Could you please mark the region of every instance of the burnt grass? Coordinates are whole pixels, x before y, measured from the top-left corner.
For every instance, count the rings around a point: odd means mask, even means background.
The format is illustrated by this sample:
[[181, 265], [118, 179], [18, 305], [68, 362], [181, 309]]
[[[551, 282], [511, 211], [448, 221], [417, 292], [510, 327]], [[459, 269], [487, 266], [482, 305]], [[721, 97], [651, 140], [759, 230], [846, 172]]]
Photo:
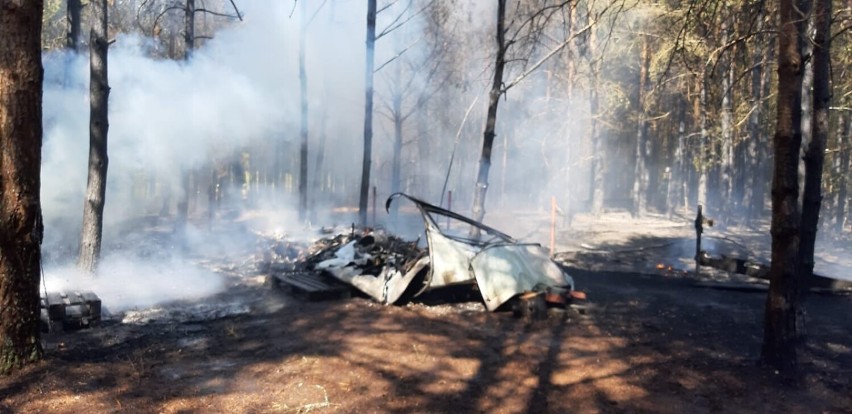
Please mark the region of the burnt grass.
[[[591, 300], [586, 315], [568, 311], [564, 317], [535, 321], [514, 318], [509, 312], [487, 313], [474, 302], [429, 303], [387, 307], [359, 298], [319, 302], [300, 301], [268, 287], [255, 287], [253, 313], [203, 322], [124, 325], [112, 320], [94, 329], [44, 335], [46, 359], [11, 376], [0, 378], [0, 412], [571, 412], [852, 412], [852, 370], [850, 296], [812, 294], [807, 301], [807, 344], [801, 356], [801, 373], [793, 380], [758, 365], [764, 293], [696, 287], [690, 280], [653, 275], [568, 269]], [[283, 306], [258, 306], [270, 301]]]

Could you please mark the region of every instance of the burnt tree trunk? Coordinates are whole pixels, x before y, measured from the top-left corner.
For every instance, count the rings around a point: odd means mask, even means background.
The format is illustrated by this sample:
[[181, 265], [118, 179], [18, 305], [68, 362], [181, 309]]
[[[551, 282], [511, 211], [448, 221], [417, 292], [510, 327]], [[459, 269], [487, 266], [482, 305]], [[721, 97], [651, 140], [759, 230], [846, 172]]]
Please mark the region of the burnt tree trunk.
[[81, 24], [82, 0], [67, 0], [67, 17], [68, 31], [66, 37], [66, 48], [75, 52], [79, 51], [79, 42], [81, 31]]
[[373, 127], [372, 123], [373, 111], [373, 89], [374, 67], [374, 57], [376, 34], [376, 0], [368, 0], [366, 46], [365, 91], [364, 145], [363, 152], [361, 182], [359, 194], [359, 224], [366, 227], [367, 221], [367, 217], [369, 196], [371, 163], [372, 159], [372, 143]]
[[[483, 143], [473, 201], [472, 214], [474, 220], [481, 222], [485, 214], [484, 207], [488, 184], [488, 178], [491, 162], [491, 156], [496, 130], [497, 111], [502, 88], [506, 49], [505, 34], [505, 18], [506, 0], [498, 0], [498, 8], [496, 26], [496, 36], [497, 50], [495, 56], [495, 67], [489, 97], [486, 122], [483, 137]], [[478, 238], [479, 232], [478, 228], [472, 227], [471, 232], [471, 238]]]
[[797, 366], [797, 347], [799, 339], [799, 304], [803, 282], [798, 272], [800, 237], [800, 213], [798, 201], [798, 163], [801, 144], [801, 114], [803, 63], [801, 39], [803, 32], [802, 15], [796, 10], [802, 6], [795, 0], [781, 0], [779, 10], [779, 33], [777, 122], [774, 140], [774, 165], [772, 185], [772, 214], [771, 233], [772, 237], [770, 279], [770, 286], [765, 308], [764, 335], [761, 356], [763, 362], [779, 370], [790, 371]]
[[646, 213], [649, 182], [649, 173], [647, 165], [647, 161], [648, 153], [647, 149], [649, 145], [647, 134], [648, 129], [647, 125], [645, 109], [645, 100], [647, 92], [650, 61], [649, 44], [647, 36], [643, 36], [640, 61], [639, 84], [637, 97], [638, 115], [638, 121], [636, 145], [635, 150], [635, 170], [633, 188], [633, 213], [634, 217], [641, 217]]
[[800, 268], [799, 277], [808, 280], [813, 276], [815, 245], [822, 199], [822, 180], [825, 150], [828, 137], [829, 123], [830, 89], [830, 32], [832, 7], [831, 0], [816, 0], [813, 17], [815, 34], [813, 43], [812, 80], [812, 135], [804, 157], [805, 171], [805, 178], [802, 209], [800, 251]]
[[299, 205], [298, 209], [299, 219], [303, 221], [307, 219], [308, 197], [307, 198], [308, 168], [308, 103], [307, 86], [306, 63], [306, 42], [308, 18], [307, 13], [306, 1], [301, 1], [301, 17], [299, 47], [299, 69], [300, 91], [301, 102], [300, 131], [301, 142], [300, 147], [300, 164], [299, 187]]
[[0, 69], [0, 123], [0, 376], [42, 357], [39, 333], [39, 315], [40, 247], [43, 232], [40, 203], [40, 171], [42, 136], [42, 92], [43, 72], [41, 56], [41, 38], [43, 3], [39, 0], [0, 0]]
[[184, 60], [189, 60], [194, 50], [195, 42], [194, 43], [195, 37], [194, 33], [195, 25], [195, 0], [186, 0], [184, 11], [185, 24], [184, 27], [184, 40], [185, 44], [184, 53]]
[[87, 186], [83, 212], [83, 220], [78, 265], [81, 270], [88, 273], [94, 273], [99, 259], [101, 248], [108, 162], [107, 146], [109, 125], [108, 118], [108, 100], [110, 89], [108, 83], [108, 50], [107, 27], [108, 21], [107, 0], [97, 0], [92, 3], [95, 20], [90, 32], [90, 142]]

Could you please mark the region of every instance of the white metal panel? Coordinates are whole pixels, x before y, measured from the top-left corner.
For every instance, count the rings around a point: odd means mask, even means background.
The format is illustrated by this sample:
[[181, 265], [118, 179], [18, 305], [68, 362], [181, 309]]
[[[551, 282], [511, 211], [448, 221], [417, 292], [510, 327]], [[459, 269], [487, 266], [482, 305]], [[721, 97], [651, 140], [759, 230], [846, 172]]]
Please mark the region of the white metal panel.
[[444, 235], [427, 220], [427, 237], [431, 262], [431, 268], [432, 276], [429, 288], [440, 287], [455, 284], [471, 282], [475, 279], [470, 271], [470, 260], [478, 253], [479, 249], [472, 245], [451, 239]]
[[493, 311], [517, 294], [529, 291], [543, 290], [549, 287], [573, 286], [573, 280], [563, 273], [562, 269], [551, 260], [546, 250], [539, 245], [525, 244], [497, 244], [486, 247], [471, 260], [471, 266], [478, 285], [488, 310]]

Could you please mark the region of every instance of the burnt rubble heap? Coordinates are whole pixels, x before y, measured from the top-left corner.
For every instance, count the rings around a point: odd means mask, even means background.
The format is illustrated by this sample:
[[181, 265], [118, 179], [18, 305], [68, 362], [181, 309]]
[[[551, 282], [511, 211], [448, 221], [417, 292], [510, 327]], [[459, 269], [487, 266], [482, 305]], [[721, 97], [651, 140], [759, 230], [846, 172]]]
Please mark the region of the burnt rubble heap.
[[[585, 296], [574, 290], [573, 279], [548, 256], [547, 251], [537, 244], [518, 242], [507, 235], [483, 224], [404, 194], [395, 194], [388, 199], [387, 206], [396, 198], [404, 198], [414, 203], [420, 212], [425, 224], [426, 249], [419, 247], [419, 241], [406, 241], [380, 230], [360, 229], [353, 228], [333, 236], [321, 239], [300, 251], [283, 240], [271, 248], [275, 256], [269, 267], [273, 281], [309, 298], [343, 297], [353, 288], [383, 304], [401, 303], [430, 290], [459, 285], [474, 285], [481, 295], [485, 306], [490, 311], [508, 307], [510, 303], [536, 301], [563, 307]], [[478, 229], [485, 237], [469, 238], [465, 229]], [[438, 223], [447, 223], [447, 229], [442, 228]], [[453, 229], [457, 232], [449, 231], [451, 221]]]

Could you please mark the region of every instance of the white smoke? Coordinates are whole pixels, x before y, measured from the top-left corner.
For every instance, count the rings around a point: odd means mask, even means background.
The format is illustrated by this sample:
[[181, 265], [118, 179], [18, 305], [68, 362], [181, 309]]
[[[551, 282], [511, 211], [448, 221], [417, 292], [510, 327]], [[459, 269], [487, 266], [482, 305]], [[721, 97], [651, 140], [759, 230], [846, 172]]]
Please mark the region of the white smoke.
[[[88, 138], [88, 54], [73, 55], [57, 50], [45, 54], [44, 115], [45, 132], [42, 169], [42, 204], [45, 226], [45, 280], [50, 289], [94, 289], [111, 308], [145, 306], [162, 301], [210, 294], [224, 287], [221, 277], [194, 266], [185, 254], [207, 254], [212, 246], [225, 245], [218, 238], [227, 239], [230, 249], [215, 248], [217, 253], [246, 253], [237, 244], [252, 246], [247, 228], [239, 230], [246, 234], [202, 234], [193, 227], [181, 243], [163, 243], [152, 257], [139, 253], [126, 239], [127, 222], [136, 217], [158, 213], [159, 204], [141, 205], [135, 186], [139, 175], [172, 192], [172, 206], [179, 196], [181, 171], [201, 167], [210, 160], [230, 157], [255, 142], [294, 142], [298, 141], [299, 111], [298, 42], [300, 17], [289, 2], [269, 0], [240, 3], [246, 21], [232, 24], [196, 50], [189, 62], [154, 58], [151, 50], [157, 47], [151, 40], [133, 35], [119, 35], [109, 49], [109, 166], [106, 197], [103, 259], [97, 281], [81, 275], [72, 268], [79, 236], [87, 174]], [[350, 132], [360, 130], [363, 111], [363, 48], [365, 11], [360, 4], [335, 4], [332, 16], [329, 6], [311, 22], [307, 54], [311, 110], [323, 108], [335, 117], [326, 127], [332, 152], [325, 157], [332, 164], [340, 156], [354, 158], [360, 137]], [[275, 206], [288, 222], [276, 225], [294, 228], [292, 196]], [[359, 163], [353, 162], [350, 175], [355, 176]]]

